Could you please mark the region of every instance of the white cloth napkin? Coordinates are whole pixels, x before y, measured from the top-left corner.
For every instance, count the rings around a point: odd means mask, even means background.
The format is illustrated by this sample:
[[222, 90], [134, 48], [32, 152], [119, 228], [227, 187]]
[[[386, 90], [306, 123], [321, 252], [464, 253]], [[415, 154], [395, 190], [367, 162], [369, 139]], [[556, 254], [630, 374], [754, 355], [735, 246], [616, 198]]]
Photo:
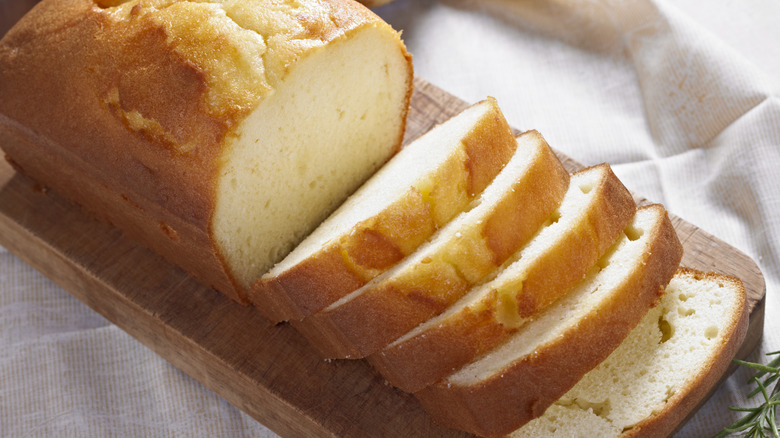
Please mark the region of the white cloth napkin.
[[[376, 11], [400, 30], [414, 58], [416, 74], [471, 103], [495, 95], [512, 126], [539, 130], [553, 147], [586, 164], [610, 162], [620, 178], [631, 189], [746, 252], [759, 264], [767, 283], [766, 327], [761, 349], [749, 359], [764, 361], [766, 352], [780, 349], [780, 324], [775, 317], [780, 307], [777, 297], [780, 280], [780, 183], [776, 166], [780, 166], [780, 7], [775, 0], [733, 2], [726, 0], [482, 0], [398, 0]], [[0, 249], [0, 436], [274, 436], [267, 429], [179, 371], [5, 251]], [[746, 405], [748, 370], [739, 370], [677, 435], [681, 437], [710, 436], [737, 417], [726, 406]]]

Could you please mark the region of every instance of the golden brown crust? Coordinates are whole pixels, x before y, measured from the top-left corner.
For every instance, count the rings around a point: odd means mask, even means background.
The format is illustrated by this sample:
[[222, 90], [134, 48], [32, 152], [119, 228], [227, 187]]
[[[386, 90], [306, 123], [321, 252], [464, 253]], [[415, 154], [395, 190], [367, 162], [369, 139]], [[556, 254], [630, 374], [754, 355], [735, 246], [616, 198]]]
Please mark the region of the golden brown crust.
[[[496, 267], [502, 264], [536, 233], [542, 223], [560, 203], [568, 188], [570, 178], [562, 164], [547, 143], [537, 131], [528, 131], [522, 135], [543, 144], [542, 153], [536, 165], [529, 167], [527, 174], [513, 184], [510, 190], [512, 194], [501, 200], [482, 228], [482, 236], [493, 255], [492, 261]], [[518, 206], [522, 206], [523, 213], [519, 216], [516, 211]]]
[[[221, 269], [221, 262], [213, 249], [199, 253], [192, 250], [210, 247], [207, 229], [213, 194], [214, 147], [225, 134], [225, 125], [197, 110], [205, 87], [198, 70], [168, 49], [163, 30], [149, 23], [134, 28], [122, 39], [111, 31], [108, 19], [87, 0], [74, 0], [67, 2], [42, 2], [4, 38], [0, 47], [0, 64], [14, 68], [0, 68], [0, 111], [3, 115], [2, 126], [3, 149], [30, 176], [44, 185], [54, 188], [191, 272], [209, 285], [218, 288], [234, 299], [240, 299], [233, 283]], [[200, 139], [196, 153], [180, 154], [167, 138], [156, 138], [145, 131], [128, 129], [128, 122], [121, 114], [149, 111], [165, 126], [170, 126], [171, 138]], [[177, 99], [169, 98], [168, 87], [176, 89]], [[165, 63], [166, 69], [150, 67]], [[121, 103], [115, 102], [114, 95], [121, 96]], [[180, 254], [193, 254], [183, 260]]]
[[563, 166], [541, 136], [534, 130], [523, 135], [535, 145], [529, 151], [518, 149], [519, 154], [536, 153], [536, 145], [540, 145], [534, 161], [527, 170], [508, 186], [495, 207], [485, 214], [485, 219], [464, 226], [453, 239], [417, 263], [367, 289], [360, 295], [334, 308], [325, 309], [294, 325], [327, 357], [362, 357], [375, 352], [424, 321], [440, 313], [468, 292], [468, 290], [500, 266], [526, 242], [530, 239], [560, 204], [568, 188], [569, 176]]
[[[117, 192], [110, 183], [86, 168], [71, 155], [59, 153], [55, 148], [41, 148], [46, 139], [38, 138], [28, 130], [14, 125], [0, 115], [0, 135], [3, 139], [3, 149], [14, 152], [12, 159], [16, 169], [47, 187], [56, 187], [59, 193], [67, 193], [71, 201], [86, 208], [96, 217], [117, 227], [133, 239], [140, 242], [154, 242], [148, 246], [167, 259], [176, 262], [201, 282], [227, 294], [235, 290], [231, 279], [221, 272], [213, 272], [213, 265], [220, 263], [216, 252], [209, 248], [209, 238], [202, 229], [164, 210], [160, 206], [148, 202], [131, 191]], [[227, 295], [237, 301], [241, 298], [237, 295]], [[183, 258], [181, 253], [198, 255]]]
[[[496, 109], [487, 115], [493, 121], [484, 121], [479, 124], [462, 140], [466, 156], [465, 164], [467, 171], [467, 192], [469, 202], [480, 194], [493, 180], [500, 171], [509, 161], [516, 151], [517, 143], [508, 124], [493, 98], [488, 99]], [[453, 209], [449, 211], [437, 206], [442, 210], [442, 216], [454, 217], [462, 208]], [[438, 186], [430, 196], [434, 197]], [[448, 199], [447, 195], [439, 198]], [[511, 133], [508, 137], [505, 132]], [[435, 203], [441, 203], [440, 199]]]
[[321, 249], [294, 266], [275, 276], [265, 276], [253, 285], [250, 298], [267, 318], [275, 322], [286, 320], [300, 320], [322, 309], [340, 298], [364, 285], [411, 253], [457, 214], [467, 208], [473, 199], [480, 194], [510, 159], [517, 145], [510, 127], [493, 99], [488, 99], [492, 109], [468, 134], [462, 142], [464, 147], [449, 157], [430, 179], [432, 187], [421, 191], [414, 187], [375, 216], [355, 225], [350, 232], [332, 240]]
[[677, 276], [692, 276], [696, 278], [709, 278], [726, 283], [730, 283], [740, 293], [739, 308], [743, 310], [734, 316], [731, 323], [721, 329], [724, 333], [723, 337], [726, 341], [717, 352], [712, 355], [711, 361], [700, 368], [701, 372], [698, 376], [693, 376], [687, 384], [677, 390], [673, 396], [664, 404], [663, 408], [625, 432], [620, 436], [626, 438], [634, 438], [670, 436], [683, 421], [705, 398], [717, 385], [738, 352], [747, 333], [749, 322], [749, 314], [744, 286], [738, 278], [716, 273], [705, 273], [688, 268], [682, 267], [678, 270]]
[[367, 294], [357, 305], [360, 311], [351, 306], [341, 306], [333, 312], [318, 312], [301, 321], [292, 321], [293, 325], [324, 358], [362, 358], [385, 345], [404, 332], [397, 327], [402, 327], [408, 330], [410, 321], [423, 321], [431, 316], [431, 309], [441, 308], [443, 304], [438, 299], [429, 298], [433, 293], [445, 298], [449, 293], [455, 298], [466, 293], [470, 287], [451, 268], [446, 271], [438, 270], [426, 270], [420, 275], [421, 283], [404, 288], [403, 292], [397, 290], [391, 285], [382, 289], [377, 293]]
[[[74, 0], [67, 2], [43, 2], [28, 15], [4, 38], [0, 52], [1, 63], [15, 68], [2, 68], [2, 113], [10, 119], [29, 128], [37, 137], [34, 141], [47, 139], [66, 155], [75, 150], [83, 164], [115, 185], [140, 186], [139, 192], [148, 192], [149, 200], [201, 227], [207, 223], [209, 199], [201, 194], [210, 194], [212, 162], [215, 155], [214, 147], [225, 134], [225, 125], [199, 112], [199, 104], [205, 89], [202, 74], [168, 47], [164, 29], [152, 22], [137, 23], [121, 36], [113, 31], [111, 21], [88, 0]], [[146, 129], [133, 130], [123, 115], [133, 112], [147, 114], [171, 134], [169, 139], [156, 138]], [[170, 140], [175, 139], [184, 143], [193, 138], [202, 138], [196, 153], [180, 156]], [[164, 190], [161, 181], [172, 181], [171, 188], [192, 183], [193, 190], [173, 196]], [[110, 155], [104, 152], [119, 141], [127, 150]], [[188, 178], [183, 176], [188, 168], [203, 169], [201, 173]], [[176, 87], [177, 99], [170, 98], [170, 87]], [[176, 153], [178, 160], [164, 159]], [[96, 44], [93, 40], [102, 40], [107, 44]], [[11, 88], [27, 90], [14, 92]], [[165, 69], [153, 66], [166, 65]]]
[[517, 301], [517, 312], [522, 317], [532, 316], [558, 298], [569, 287], [562, 287], [564, 283], [571, 285], [583, 277], [599, 257], [607, 250], [634, 215], [636, 208], [635, 202], [626, 188], [614, 174], [607, 164], [607, 169], [605, 178], [598, 185], [601, 195], [596, 197], [597, 202], [588, 209], [587, 226], [577, 227], [574, 233], [570, 234], [564, 244], [552, 251], [546, 252], [544, 257], [538, 261], [536, 272], [524, 280]]
[[[177, 20], [180, 15], [159, 13], [153, 6], [172, 3], [166, 0], [122, 2], [118, 8], [103, 8], [89, 0], [44, 0], [7, 34], [0, 45], [0, 137], [4, 151], [35, 180], [56, 190], [127, 232], [131, 236], [238, 302], [246, 302], [245, 292], [238, 287], [216, 249], [210, 228], [215, 202], [219, 156], [233, 130], [278, 79], [283, 78], [288, 66], [313, 45], [300, 44], [300, 34], [269, 42], [268, 85], [253, 80], [222, 94], [221, 75], [235, 66], [228, 65], [231, 52], [222, 60], [210, 46], [199, 49], [195, 37], [217, 32], [204, 42], [231, 45], [230, 36], [219, 34], [218, 30], [203, 27], [193, 30], [194, 22]], [[323, 31], [315, 33], [305, 17], [290, 17], [304, 24], [310, 40], [321, 46], [362, 25], [388, 26], [366, 8], [347, 0], [330, 0], [335, 8]]]
[[[601, 302], [597, 312], [591, 312], [578, 323], [567, 330], [563, 336], [536, 348], [533, 354], [516, 360], [490, 377], [470, 386], [459, 386], [445, 379], [416, 393], [426, 409], [437, 421], [447, 426], [486, 436], [504, 436], [532, 419], [543, 414], [547, 407], [568, 391], [581, 377], [607, 357], [623, 340], [661, 296], [664, 288], [676, 271], [682, 256], [682, 247], [666, 212], [661, 211], [662, 222], [656, 230], [650, 249], [643, 254], [644, 269], [639, 269]], [[663, 210], [660, 205], [645, 207]]]
[[[486, 294], [480, 302], [480, 306], [464, 309], [443, 319], [436, 327], [428, 327], [417, 335], [391, 345], [370, 357], [369, 361], [390, 383], [412, 392], [438, 380], [491, 348], [516, 331], [513, 326], [502, 323], [502, 306], [499, 292], [494, 290]], [[561, 246], [539, 258], [528, 271], [529, 275], [522, 287], [522, 292], [529, 295], [536, 294], [546, 297], [542, 300], [533, 299], [535, 313], [566, 291], [583, 277], [616, 239], [633, 215], [635, 207], [632, 197], [612, 172], [608, 171], [601, 183], [592, 189], [603, 191], [587, 214], [589, 218]]]

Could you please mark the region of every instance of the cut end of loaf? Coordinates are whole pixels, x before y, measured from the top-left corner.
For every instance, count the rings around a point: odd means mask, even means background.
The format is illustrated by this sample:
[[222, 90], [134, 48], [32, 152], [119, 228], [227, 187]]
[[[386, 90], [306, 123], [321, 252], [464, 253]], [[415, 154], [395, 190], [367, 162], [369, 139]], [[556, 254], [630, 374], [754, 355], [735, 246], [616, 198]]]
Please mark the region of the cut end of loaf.
[[398, 37], [385, 27], [367, 26], [331, 44], [327, 50], [315, 50], [293, 66], [282, 83], [236, 129], [236, 137], [223, 160], [217, 187], [217, 203], [213, 219], [213, 232], [221, 253], [240, 285], [245, 288], [280, 260], [341, 202], [396, 151], [403, 131], [410, 84], [410, 69], [405, 51], [400, 50]]

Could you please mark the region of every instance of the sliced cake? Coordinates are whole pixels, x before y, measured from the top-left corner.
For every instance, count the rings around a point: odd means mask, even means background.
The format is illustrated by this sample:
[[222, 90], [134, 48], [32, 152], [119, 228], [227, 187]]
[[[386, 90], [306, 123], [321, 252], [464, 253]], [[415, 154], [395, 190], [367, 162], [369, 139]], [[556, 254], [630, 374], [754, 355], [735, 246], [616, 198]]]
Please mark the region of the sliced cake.
[[562, 298], [530, 320], [502, 344], [434, 384], [416, 393], [427, 410], [439, 423], [485, 436], [502, 436], [543, 413], [545, 409], [573, 386], [585, 374], [601, 362], [616, 348], [656, 302], [677, 269], [682, 256], [682, 247], [663, 207], [654, 205], [639, 210], [624, 234], [599, 262], [587, 277]]
[[[370, 362], [394, 384], [411, 391], [434, 381], [436, 375], [468, 362], [476, 356], [489, 350], [548, 305], [556, 300], [582, 279], [617, 239], [634, 216], [635, 204], [630, 194], [607, 165], [599, 165], [574, 174], [567, 193], [557, 213], [557, 221], [545, 227], [513, 257], [516, 261], [505, 268], [491, 281], [476, 287], [443, 313], [422, 323], [369, 358]], [[439, 356], [444, 350], [448, 350], [446, 355]]]
[[293, 323], [325, 357], [362, 357], [380, 348], [429, 318], [440, 313], [507, 260], [538, 231], [541, 226], [555, 214], [569, 186], [569, 175], [559, 160], [538, 132], [530, 131], [519, 137], [516, 153], [508, 164], [482, 194], [474, 208], [458, 216], [437, 233], [434, 238], [393, 268], [324, 309], [299, 322]]

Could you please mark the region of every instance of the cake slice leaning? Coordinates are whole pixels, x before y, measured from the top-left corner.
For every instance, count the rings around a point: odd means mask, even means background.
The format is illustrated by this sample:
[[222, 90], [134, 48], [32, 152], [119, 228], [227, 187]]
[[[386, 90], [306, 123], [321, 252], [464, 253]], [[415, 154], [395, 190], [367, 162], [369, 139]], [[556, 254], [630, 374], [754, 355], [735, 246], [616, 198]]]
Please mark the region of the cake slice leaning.
[[648, 313], [617, 349], [603, 362], [587, 374], [569, 391], [545, 411], [543, 415], [510, 434], [514, 438], [658, 437], [670, 435], [715, 386], [737, 353], [746, 335], [749, 322], [745, 290], [740, 280], [734, 277], [713, 273], [707, 273], [681, 268], [669, 284], [660, 303]]
[[517, 144], [512, 132], [494, 99], [490, 98], [474, 105], [430, 131], [404, 148], [290, 253], [254, 284], [250, 292], [250, 300], [268, 318], [274, 322], [300, 319], [327, 306], [391, 267], [422, 244], [438, 229], [459, 213], [467, 209], [512, 157]]
[[440, 313], [501, 265], [526, 243], [557, 210], [569, 186], [569, 175], [555, 154], [537, 131], [530, 131], [518, 137], [516, 154], [480, 196], [475, 207], [452, 220], [427, 243], [394, 267], [359, 289], [347, 295], [321, 311], [293, 324], [323, 356], [331, 358], [362, 357], [382, 347], [427, 319]]
[[635, 213], [635, 204], [630, 194], [607, 165], [599, 165], [572, 175], [568, 191], [557, 213], [557, 221], [545, 227], [513, 257], [516, 261], [505, 268], [494, 279], [475, 288], [441, 314], [426, 321], [397, 339], [369, 358], [369, 362], [392, 384], [408, 392], [414, 392], [435, 381], [492, 348], [531, 317], [558, 298], [583, 278], [618, 238]]
[[665, 210], [658, 204], [640, 209], [621, 237], [585, 279], [558, 301], [533, 318], [502, 344], [438, 382], [416, 393], [426, 409], [436, 420], [448, 426], [485, 436], [502, 436], [543, 414], [546, 408], [569, 390], [585, 374], [606, 358], [624, 339], [656, 302], [679, 266], [683, 250]]

